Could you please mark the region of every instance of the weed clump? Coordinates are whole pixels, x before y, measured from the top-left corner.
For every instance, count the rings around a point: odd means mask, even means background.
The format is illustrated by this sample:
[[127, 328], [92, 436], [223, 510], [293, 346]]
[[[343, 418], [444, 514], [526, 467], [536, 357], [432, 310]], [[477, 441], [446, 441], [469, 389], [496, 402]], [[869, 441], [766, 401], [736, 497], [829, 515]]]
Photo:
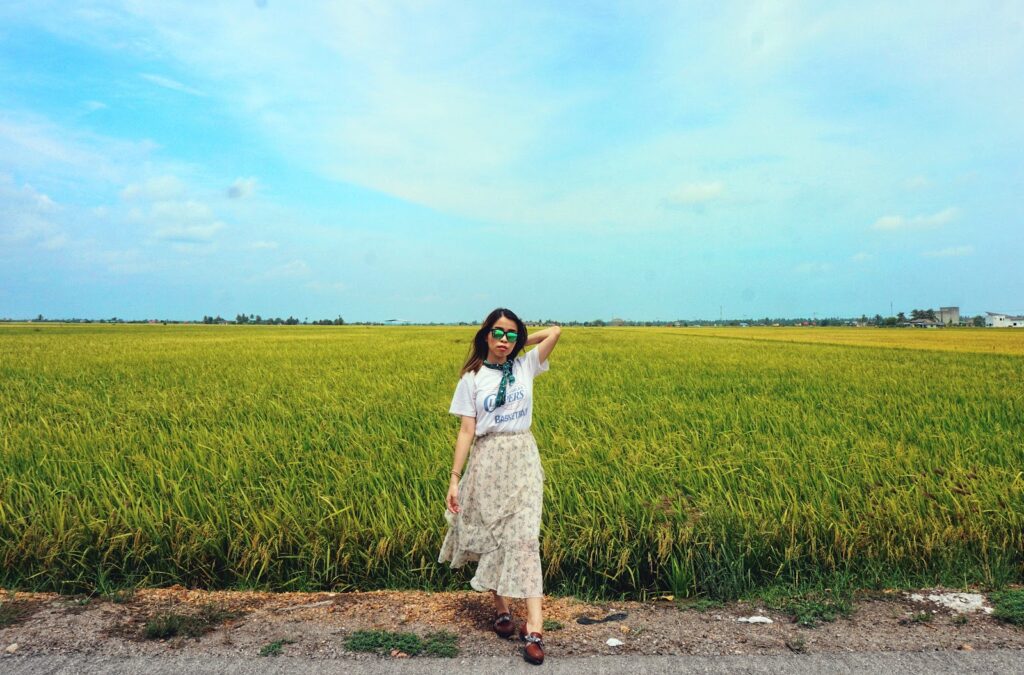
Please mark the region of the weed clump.
[[1017, 625], [1024, 625], [1024, 589], [1010, 590], [993, 593], [989, 595], [993, 605], [992, 617], [1005, 622]]
[[259, 653], [260, 657], [273, 656], [278, 656], [282, 654], [282, 646], [285, 644], [291, 644], [295, 642], [295, 640], [284, 638], [285, 639], [276, 640], [262, 647]]
[[237, 616], [237, 613], [227, 611], [217, 606], [208, 604], [204, 606], [194, 615], [165, 612], [152, 617], [146, 621], [144, 628], [144, 636], [148, 639], [168, 639], [179, 635], [197, 638], [210, 631], [218, 624]]
[[412, 656], [423, 654], [442, 657], [455, 657], [458, 652], [456, 635], [446, 630], [427, 634], [423, 639], [413, 633], [402, 633], [383, 630], [354, 631], [345, 641], [346, 648], [352, 651], [372, 652], [380, 655], [391, 654], [401, 654]]
[[845, 594], [840, 595], [827, 589], [823, 591], [815, 591], [799, 596], [786, 599], [780, 602], [782, 611], [792, 616], [794, 622], [801, 626], [811, 628], [816, 626], [823, 622], [833, 622], [839, 617], [849, 617], [853, 610], [851, 597]]

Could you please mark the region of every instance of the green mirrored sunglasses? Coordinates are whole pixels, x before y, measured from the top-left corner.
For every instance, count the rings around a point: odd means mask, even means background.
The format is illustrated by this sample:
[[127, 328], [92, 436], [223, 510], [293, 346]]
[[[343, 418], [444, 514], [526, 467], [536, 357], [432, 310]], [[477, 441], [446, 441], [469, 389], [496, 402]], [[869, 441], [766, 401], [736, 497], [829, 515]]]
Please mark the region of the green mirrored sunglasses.
[[491, 330], [491, 335], [495, 340], [499, 340], [503, 337], [507, 337], [508, 341], [513, 342], [517, 341], [518, 333], [515, 331], [506, 331], [500, 328], [495, 328]]

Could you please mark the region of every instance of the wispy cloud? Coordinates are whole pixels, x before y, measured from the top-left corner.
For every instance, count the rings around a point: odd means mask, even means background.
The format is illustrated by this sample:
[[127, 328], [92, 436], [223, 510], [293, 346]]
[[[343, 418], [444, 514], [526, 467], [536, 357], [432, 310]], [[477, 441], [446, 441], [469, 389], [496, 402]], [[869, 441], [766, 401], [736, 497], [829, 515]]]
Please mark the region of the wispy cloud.
[[797, 265], [794, 269], [797, 273], [804, 274], [823, 274], [831, 271], [833, 267], [830, 263], [820, 262], [804, 262]]
[[223, 223], [216, 220], [209, 206], [196, 200], [183, 200], [181, 201], [158, 201], [153, 204], [144, 219], [147, 224], [156, 227], [154, 236], [159, 239], [180, 243], [210, 243], [215, 234], [224, 227]]
[[129, 201], [135, 200], [164, 201], [177, 198], [184, 194], [185, 190], [184, 184], [178, 177], [171, 175], [155, 176], [140, 183], [134, 183], [127, 186], [122, 190], [121, 195], [124, 200]]
[[851, 261], [859, 263], [867, 261], [873, 258], [873, 254], [865, 252], [859, 252], [851, 256]]
[[937, 258], [960, 257], [972, 255], [975, 248], [971, 245], [962, 245], [960, 246], [953, 246], [935, 250], [924, 251], [921, 255], [927, 258]]
[[725, 187], [722, 181], [713, 181], [711, 182], [702, 182], [688, 183], [681, 186], [670, 196], [669, 201], [673, 203], [684, 204], [700, 204], [721, 198], [725, 192]]
[[341, 282], [312, 281], [306, 284], [306, 288], [314, 291], [326, 293], [339, 293], [347, 291], [349, 288], [348, 284]]
[[273, 268], [262, 274], [259, 278], [264, 279], [276, 279], [299, 278], [308, 276], [311, 272], [311, 267], [303, 260], [297, 258], [286, 263]]
[[164, 88], [196, 96], [203, 97], [207, 95], [203, 92], [188, 86], [168, 77], [150, 73], [141, 73], [140, 77], [145, 80]]
[[55, 248], [67, 241], [55, 219], [60, 207], [47, 195], [26, 184], [18, 185], [11, 176], [0, 174], [0, 242], [8, 247], [30, 245], [39, 245], [45, 248]]
[[872, 229], [883, 230], [925, 229], [938, 227], [949, 223], [956, 219], [961, 212], [953, 206], [933, 214], [921, 215], [907, 217], [900, 215], [887, 215], [881, 217], [872, 225]]
[[232, 199], [243, 199], [251, 196], [255, 193], [257, 185], [257, 179], [253, 177], [244, 178], [238, 177], [227, 190], [227, 196]]

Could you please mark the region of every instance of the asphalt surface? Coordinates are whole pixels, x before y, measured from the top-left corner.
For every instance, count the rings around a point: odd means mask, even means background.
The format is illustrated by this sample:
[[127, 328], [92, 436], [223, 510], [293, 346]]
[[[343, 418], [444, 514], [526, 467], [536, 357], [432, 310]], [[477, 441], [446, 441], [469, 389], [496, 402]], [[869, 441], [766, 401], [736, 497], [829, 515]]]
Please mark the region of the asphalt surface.
[[77, 655], [55, 656], [6, 656], [0, 659], [0, 674], [37, 675], [44, 673], [91, 674], [150, 674], [187, 673], [191, 675], [218, 673], [237, 675], [309, 673], [339, 673], [363, 675], [382, 675], [394, 673], [424, 673], [442, 675], [504, 674], [514, 672], [602, 675], [608, 673], [696, 674], [743, 673], [846, 674], [850, 673], [919, 674], [1024, 673], [1024, 650], [998, 650], [967, 652], [891, 652], [750, 656], [632, 656], [551, 659], [539, 667], [525, 663], [520, 657], [497, 657], [454, 659], [427, 659], [314, 660], [298, 657], [243, 657], [233, 658], [168, 655], [157, 657], [108, 657]]

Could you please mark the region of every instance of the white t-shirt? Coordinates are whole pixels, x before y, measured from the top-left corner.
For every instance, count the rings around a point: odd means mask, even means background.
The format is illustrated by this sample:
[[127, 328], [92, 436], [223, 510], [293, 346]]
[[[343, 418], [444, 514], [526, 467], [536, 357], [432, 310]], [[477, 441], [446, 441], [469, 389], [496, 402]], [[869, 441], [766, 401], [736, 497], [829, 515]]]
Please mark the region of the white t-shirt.
[[472, 416], [476, 418], [475, 434], [479, 436], [494, 431], [509, 432], [529, 429], [532, 421], [533, 378], [549, 369], [548, 361], [540, 362], [537, 348], [518, 356], [513, 363], [514, 383], [507, 385], [505, 404], [495, 409], [494, 404], [502, 375], [502, 371], [482, 366], [476, 373], [470, 372], [464, 374], [457, 385], [449, 412], [461, 416]]

